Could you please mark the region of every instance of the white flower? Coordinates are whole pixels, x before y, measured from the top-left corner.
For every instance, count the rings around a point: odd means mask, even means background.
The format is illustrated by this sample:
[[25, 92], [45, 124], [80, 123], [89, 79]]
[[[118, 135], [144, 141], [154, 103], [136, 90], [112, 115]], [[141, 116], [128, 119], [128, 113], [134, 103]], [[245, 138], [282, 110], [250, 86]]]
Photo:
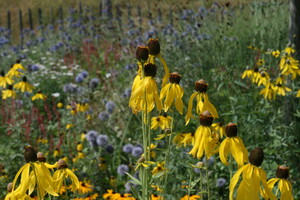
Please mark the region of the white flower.
[[52, 93], [52, 96], [55, 97], [59, 97], [60, 95], [60, 93]]

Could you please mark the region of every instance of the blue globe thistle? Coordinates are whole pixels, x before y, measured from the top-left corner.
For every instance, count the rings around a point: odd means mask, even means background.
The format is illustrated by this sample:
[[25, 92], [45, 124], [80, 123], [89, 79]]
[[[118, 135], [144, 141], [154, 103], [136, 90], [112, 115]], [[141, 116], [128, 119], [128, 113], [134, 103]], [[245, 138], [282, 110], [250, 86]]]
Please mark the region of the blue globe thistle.
[[97, 78], [92, 78], [89, 83], [89, 87], [92, 89], [98, 88], [97, 87], [99, 84], [99, 79]]
[[106, 152], [110, 153], [110, 154], [114, 152], [114, 146], [112, 145], [107, 145], [105, 148]]
[[87, 71], [83, 71], [79, 74], [83, 76], [83, 78], [86, 78], [87, 77], [89, 73]]
[[96, 141], [97, 140], [98, 132], [94, 131], [95, 130], [91, 130], [87, 132], [85, 136], [88, 142], [89, 140], [89, 142]]
[[215, 160], [216, 159], [212, 156], [207, 160], [206, 161], [206, 157], [203, 158], [203, 162], [205, 163], [208, 162], [208, 164], [209, 166], [214, 164]]
[[25, 96], [23, 97], [29, 98], [32, 94], [27, 91], [25, 91], [23, 95]]
[[107, 112], [111, 114], [114, 110], [116, 106], [114, 102], [112, 101], [108, 101], [105, 106]]
[[140, 157], [141, 156], [143, 152], [143, 148], [139, 146], [134, 146], [136, 147], [133, 147], [131, 154], [132, 152], [132, 156], [136, 157]]
[[129, 181], [127, 182], [126, 182], [124, 186], [125, 188], [125, 192], [127, 193], [131, 192], [131, 188], [137, 185], [135, 185], [135, 184]]
[[133, 149], [133, 145], [131, 144], [127, 144], [123, 146], [123, 152], [127, 153], [131, 153]]
[[216, 187], [224, 187], [227, 181], [225, 180], [227, 179], [222, 178], [218, 178], [216, 181]]
[[98, 117], [101, 121], [105, 121], [109, 120], [110, 116], [108, 112], [104, 111], [100, 113], [99, 113]]
[[129, 171], [129, 167], [127, 165], [123, 164], [122, 164], [120, 165], [119, 165], [117, 169], [117, 173], [122, 176], [126, 174], [125, 173]]
[[79, 74], [75, 77], [75, 81], [79, 83], [82, 83], [84, 79], [83, 75]]
[[106, 135], [98, 135], [96, 141], [99, 146], [106, 146], [108, 142], [108, 136]]

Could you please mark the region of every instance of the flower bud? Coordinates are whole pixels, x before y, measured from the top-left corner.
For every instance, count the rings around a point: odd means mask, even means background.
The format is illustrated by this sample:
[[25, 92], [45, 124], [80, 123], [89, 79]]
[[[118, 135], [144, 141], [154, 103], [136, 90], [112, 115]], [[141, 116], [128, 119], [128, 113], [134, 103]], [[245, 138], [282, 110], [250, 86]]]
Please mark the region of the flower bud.
[[58, 169], [61, 169], [69, 167], [68, 166], [65, 161], [66, 160], [61, 159], [57, 161], [59, 162], [57, 163], [58, 165]]
[[41, 162], [46, 162], [46, 159], [43, 153], [42, 152], [38, 152], [37, 155], [37, 160]]

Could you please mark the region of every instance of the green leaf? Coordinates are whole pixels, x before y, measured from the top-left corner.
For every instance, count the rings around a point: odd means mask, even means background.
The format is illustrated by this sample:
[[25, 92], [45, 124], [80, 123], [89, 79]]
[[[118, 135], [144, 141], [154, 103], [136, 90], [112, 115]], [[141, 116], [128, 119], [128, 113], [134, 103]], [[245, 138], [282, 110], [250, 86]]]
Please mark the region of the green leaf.
[[198, 178], [192, 182], [191, 183], [191, 188], [193, 188], [201, 179], [201, 177]]
[[131, 175], [129, 173], [125, 172], [132, 180], [133, 182], [134, 183], [138, 185], [142, 185], [141, 181], [135, 178]]
[[152, 178], [155, 178], [153, 179], [158, 178], [162, 176], [168, 172], [165, 170], [160, 172], [159, 172], [153, 175]]

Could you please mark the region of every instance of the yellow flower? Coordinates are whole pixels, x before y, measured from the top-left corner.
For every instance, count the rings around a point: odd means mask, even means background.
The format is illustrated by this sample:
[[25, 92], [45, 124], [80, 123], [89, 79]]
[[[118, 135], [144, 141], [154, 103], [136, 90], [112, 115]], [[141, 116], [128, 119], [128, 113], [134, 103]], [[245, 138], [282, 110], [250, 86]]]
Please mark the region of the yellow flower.
[[193, 117], [192, 113], [193, 101], [196, 96], [197, 99], [197, 103], [196, 110], [197, 114], [199, 114], [207, 110], [211, 113], [214, 118], [218, 118], [218, 114], [216, 109], [213, 104], [210, 103], [208, 96], [206, 93], [208, 85], [203, 79], [200, 80], [195, 82], [195, 88], [196, 92], [193, 93], [190, 97], [188, 105], [188, 110], [185, 118], [186, 124], [186, 126], [189, 122], [191, 117]]
[[102, 197], [103, 197], [104, 200], [135, 200], [135, 198], [130, 196], [132, 195], [130, 194], [122, 194], [113, 192], [113, 190], [107, 190], [107, 193], [104, 193]]
[[164, 199], [160, 196], [153, 194], [151, 194], [151, 200], [162, 200]]
[[55, 158], [61, 156], [62, 154], [62, 153], [61, 149], [56, 148], [53, 153], [53, 157]]
[[182, 99], [184, 92], [182, 88], [179, 84], [181, 76], [176, 72], [170, 74], [170, 79], [169, 77], [170, 83], [166, 84], [161, 91], [160, 96], [160, 98], [161, 100], [165, 98], [165, 99], [163, 107], [165, 112], [167, 112], [170, 107], [171, 107], [173, 102], [175, 102], [175, 107], [180, 114], [184, 113], [183, 112], [183, 103]]
[[158, 93], [157, 85], [154, 79], [154, 77], [156, 73], [156, 66], [152, 64], [147, 64], [144, 66], [144, 70], [145, 78], [144, 78], [140, 80], [138, 85], [133, 85], [133, 88], [129, 103], [129, 105], [132, 109], [132, 112], [136, 114], [137, 113], [141, 111], [145, 112], [144, 113], [152, 111], [155, 105], [157, 106], [157, 110], [161, 112], [162, 106], [162, 104], [159, 98]]
[[212, 129], [211, 124], [212, 126], [213, 117], [209, 111], [204, 111], [200, 116], [200, 125], [195, 132], [195, 139], [192, 150], [188, 153], [195, 157], [197, 157], [199, 160], [203, 155], [205, 151], [205, 154], [207, 159], [211, 157], [214, 154], [218, 152], [218, 146], [217, 146], [219, 138], [218, 135], [213, 132]]
[[233, 123], [229, 123], [225, 128], [227, 137], [224, 139], [220, 145], [219, 151], [220, 159], [223, 164], [228, 165], [227, 158], [227, 157], [230, 152], [237, 163], [239, 168], [243, 166], [245, 162], [248, 162], [248, 153], [241, 138], [237, 136], [237, 125]]
[[299, 89], [296, 95], [296, 97], [300, 98], [300, 91]]
[[86, 103], [77, 103], [76, 106], [76, 112], [84, 112], [88, 110], [89, 109], [89, 105]]
[[12, 66], [11, 67], [7, 74], [8, 77], [11, 78], [15, 77], [19, 77], [24, 74], [20, 71], [26, 71], [26, 69], [19, 63], [17, 63]]
[[171, 128], [172, 117], [171, 119], [171, 117], [166, 115], [167, 114], [165, 114], [161, 116], [153, 117], [151, 119], [151, 128], [152, 130], [156, 130], [159, 126], [162, 130], [168, 129], [166, 128]]
[[72, 128], [73, 127], [75, 126], [72, 124], [67, 124], [66, 127], [67, 130]]
[[250, 78], [254, 75], [254, 69], [250, 69], [247, 67], [245, 71], [244, 71], [242, 75], [242, 79], [247, 78], [245, 77]]
[[[45, 195], [47, 193], [54, 196], [58, 196], [58, 195], [54, 190], [54, 184], [50, 172], [44, 163], [38, 161], [38, 157], [36, 152], [32, 146], [26, 146], [25, 148], [24, 157], [27, 163], [22, 167], [21, 168], [17, 173], [12, 184], [12, 196], [14, 196], [16, 191], [16, 196], [17, 195], [25, 196], [26, 193], [30, 195], [34, 191], [35, 187], [37, 187], [37, 191], [40, 195], [42, 199]], [[14, 192], [15, 185], [19, 177], [20, 176], [21, 176], [20, 183], [19, 188], [15, 191]]]
[[292, 74], [292, 79], [295, 79], [296, 77], [299, 73], [299, 61], [290, 56], [286, 55], [287, 56], [283, 56], [280, 61], [279, 66], [282, 74], [286, 76], [290, 74]]
[[290, 55], [295, 52], [295, 51], [296, 50], [291, 47], [286, 47], [283, 51], [288, 55]]
[[265, 64], [265, 63], [264, 59], [258, 59], [256, 63], [257, 66], [261, 66], [261, 65]]
[[265, 88], [261, 90], [259, 94], [262, 95], [263, 95], [264, 98], [268, 100], [275, 100], [276, 96], [276, 91], [274, 86], [273, 83], [269, 82], [267, 83]]
[[40, 92], [42, 91], [39, 91], [35, 94], [37, 95], [32, 96], [31, 100], [32, 98], [32, 101], [38, 100], [39, 99], [44, 100], [48, 97]]
[[159, 39], [155, 39], [151, 38], [148, 42], [149, 60], [150, 63], [155, 64], [155, 58], [158, 57], [164, 68], [165, 74], [162, 80], [162, 88], [166, 85], [169, 79], [169, 70], [167, 65], [163, 57], [161, 56], [160, 51], [160, 44], [158, 40]]
[[270, 78], [268, 73], [264, 71], [261, 71], [257, 77], [255, 81], [255, 84], [256, 82], [259, 87], [262, 83], [262, 85], [268, 85], [266, 84], [270, 82]]
[[266, 174], [265, 172], [260, 166], [263, 161], [264, 154], [263, 153], [262, 149], [258, 148], [255, 148], [251, 153], [249, 159], [250, 163], [245, 165], [242, 167], [235, 173], [230, 182], [229, 191], [230, 189], [229, 199], [231, 200], [235, 199], [233, 197], [235, 187], [239, 180], [239, 178], [243, 173], [243, 179], [240, 183], [237, 191], [236, 200], [260, 200], [259, 195], [260, 191], [264, 196], [263, 191], [260, 187], [261, 183], [262, 183], [264, 189], [267, 197], [267, 199], [274, 200], [278, 200], [275, 196], [270, 190], [267, 184], [266, 179]]
[[13, 91], [13, 86], [12, 85], [8, 85], [8, 88], [6, 90], [2, 90], [2, 99], [13, 98], [17, 97], [16, 96], [16, 94], [14, 90]]
[[192, 195], [190, 196], [186, 195], [179, 200], [196, 200], [201, 198], [201, 196], [197, 195]]
[[281, 84], [281, 85], [286, 83], [286, 79], [285, 79], [284, 75], [280, 74], [280, 76], [276, 78], [275, 82], [276, 86], [277, 84]]
[[175, 144], [177, 144], [177, 148], [181, 147], [183, 145], [185, 147], [190, 144], [194, 144], [194, 137], [195, 133], [179, 133], [175, 135], [172, 141]]
[[84, 181], [85, 182], [80, 181], [80, 186], [78, 190], [79, 193], [85, 194], [93, 191], [93, 187], [95, 186], [92, 185], [88, 183], [90, 182]]
[[55, 191], [60, 191], [60, 190], [63, 185], [64, 180], [69, 176], [72, 181], [72, 191], [79, 190], [80, 186], [80, 185], [79, 181], [77, 177], [71, 170], [67, 168], [67, 165], [65, 161], [66, 160], [60, 159], [57, 163], [58, 168], [53, 175], [53, 179], [54, 183]]
[[274, 88], [277, 94], [282, 96], [286, 96], [286, 92], [288, 92], [293, 91], [291, 89], [283, 85], [279, 84], [277, 84]]
[[22, 93], [26, 92], [26, 91], [31, 93], [33, 88], [34, 88], [32, 85], [27, 82], [27, 80], [26, 76], [24, 76], [21, 82], [15, 84], [14, 87], [16, 89], [21, 90]]
[[159, 163], [156, 163], [156, 166], [153, 168], [152, 173], [154, 175], [159, 174], [157, 173], [162, 172], [166, 170], [165, 166], [164, 168], [165, 162], [164, 161]]
[[0, 87], [5, 88], [6, 88], [7, 85], [12, 85], [14, 81], [12, 79], [5, 75], [4, 71], [1, 71], [0, 78]]
[[280, 56], [280, 51], [278, 50], [274, 51], [272, 51], [271, 54], [272, 56], [276, 57], [276, 58]]
[[223, 138], [225, 135], [225, 127], [224, 127], [222, 122], [218, 122], [220, 123], [213, 123], [212, 126], [215, 130], [215, 131], [219, 133], [220, 138]]
[[57, 102], [57, 108], [63, 108], [63, 103], [59, 102], [58, 104]]
[[278, 188], [281, 194], [280, 199], [283, 200], [294, 200], [292, 193], [292, 186], [289, 180], [287, 180], [287, 179], [289, 175], [289, 167], [285, 166], [286, 165], [282, 165], [277, 167], [276, 176], [278, 178], [274, 178], [270, 179], [267, 183], [270, 190], [273, 190], [274, 187], [277, 182], [278, 182]]

